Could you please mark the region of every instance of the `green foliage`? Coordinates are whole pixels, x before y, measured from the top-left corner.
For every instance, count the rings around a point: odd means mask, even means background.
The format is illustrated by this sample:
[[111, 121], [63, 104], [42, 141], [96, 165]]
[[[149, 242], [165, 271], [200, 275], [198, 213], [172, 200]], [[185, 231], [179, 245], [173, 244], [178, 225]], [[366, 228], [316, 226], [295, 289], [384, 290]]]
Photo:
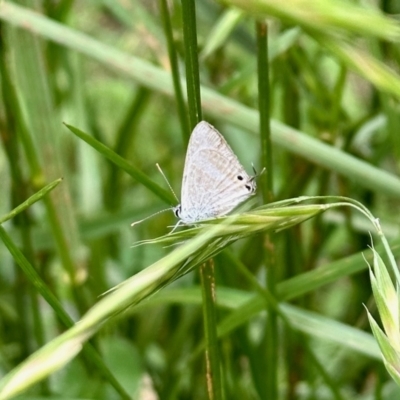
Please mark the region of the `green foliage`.
[[[323, 0], [251, 0], [197, 1], [196, 24], [191, 23], [190, 1], [163, 1], [43, 2], [24, 1], [0, 1], [0, 263], [0, 400], [20, 392], [25, 399], [38, 397], [108, 399], [127, 398], [208, 399], [205, 353], [211, 351], [205, 337], [216, 331], [222, 386], [217, 398], [236, 399], [391, 399], [399, 397], [399, 308], [398, 287], [386, 270], [400, 254], [398, 233], [400, 186], [399, 100], [400, 96], [399, 51], [400, 24], [392, 17], [400, 11], [396, 2], [382, 2], [381, 10], [366, 2]], [[276, 202], [188, 228], [180, 228], [168, 235], [176, 221], [171, 211], [163, 213], [130, 228], [130, 224], [176, 203], [154, 164], [159, 163], [175, 190], [179, 192], [189, 128], [200, 114], [222, 132], [247, 170], [270, 166], [259, 182], [258, 206], [271, 195]], [[206, 284], [199, 279], [198, 267], [212, 256], [214, 261], [217, 314], [206, 319], [212, 304], [201, 310]], [[370, 213], [354, 202], [344, 202], [343, 195], [362, 203], [378, 218], [391, 248]], [[370, 250], [370, 231], [383, 241]], [[270, 117], [272, 147], [268, 148], [268, 109]], [[186, 73], [190, 87], [190, 101], [186, 101]], [[201, 110], [196, 76], [199, 67]], [[364, 256], [373, 267], [369, 274]], [[262, 46], [268, 38], [268, 53]], [[325, 200], [320, 196], [342, 196]]]

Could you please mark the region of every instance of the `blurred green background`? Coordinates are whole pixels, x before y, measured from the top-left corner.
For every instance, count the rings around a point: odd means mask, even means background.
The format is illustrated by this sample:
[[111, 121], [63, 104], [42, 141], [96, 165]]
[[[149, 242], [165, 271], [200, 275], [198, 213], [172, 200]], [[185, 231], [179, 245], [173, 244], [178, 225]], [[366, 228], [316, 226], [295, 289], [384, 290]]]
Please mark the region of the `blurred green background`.
[[[75, 322], [96, 303], [102, 294], [172, 251], [158, 245], [130, 248], [136, 241], [165, 235], [177, 221], [171, 212], [163, 213], [131, 229], [131, 223], [175, 203], [121, 170], [64, 126], [63, 122], [78, 128], [113, 150], [148, 178], [169, 191], [154, 164], [159, 163], [179, 197], [187, 141], [190, 131], [183, 129], [174, 92], [161, 1], [112, 0], [94, 1], [1, 1], [0, 5], [1, 96], [0, 107], [0, 216], [5, 215], [45, 185], [62, 176], [63, 180], [49, 196], [2, 225]], [[272, 122], [274, 197], [278, 200], [305, 195], [340, 195], [359, 200], [379, 219], [396, 255], [399, 250], [400, 148], [399, 1], [289, 0], [283, 2], [226, 0], [222, 2], [203, 0], [196, 2], [200, 75], [205, 118], [223, 134], [249, 174], [253, 162], [259, 171], [267, 163], [261, 158], [257, 108], [259, 96], [257, 77], [256, 21], [266, 19], [268, 28], [270, 89], [269, 97]], [[368, 253], [371, 227], [363, 216], [348, 209], [337, 209], [273, 236], [277, 299], [290, 301], [287, 310], [293, 329], [278, 321], [278, 337], [271, 342], [276, 355], [278, 399], [400, 399], [400, 392], [386, 372], [370, 330], [364, 306], [374, 311], [367, 267], [362, 252]], [[109, 321], [91, 341], [103, 361], [133, 399], [207, 399], [204, 353], [199, 348], [204, 336], [198, 273], [193, 271], [138, 306]], [[254, 287], [234, 264], [241, 263], [264, 285], [265, 281], [265, 243], [263, 235], [239, 241], [215, 258], [218, 299], [218, 328], [225, 332], [219, 340], [225, 399], [270, 399], [265, 376], [271, 349], [266, 327], [266, 313]], [[0, 375], [5, 375], [33, 352], [65, 330], [57, 315], [44, 301], [4, 244], [0, 244]], [[110, 399], [121, 398], [93, 361], [81, 356], [33, 388], [20, 398]], [[184, 78], [185, 54], [181, 1], [167, 2], [180, 73]]]

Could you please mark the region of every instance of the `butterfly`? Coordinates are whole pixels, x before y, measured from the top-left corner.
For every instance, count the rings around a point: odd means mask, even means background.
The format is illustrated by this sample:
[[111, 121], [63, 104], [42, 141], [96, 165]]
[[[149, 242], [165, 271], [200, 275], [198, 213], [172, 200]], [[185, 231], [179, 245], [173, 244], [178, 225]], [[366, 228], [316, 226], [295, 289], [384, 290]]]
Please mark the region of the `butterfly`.
[[[189, 142], [185, 162], [181, 193], [181, 203], [172, 209], [175, 215], [179, 220], [174, 229], [181, 223], [189, 225], [207, 219], [226, 215], [240, 204], [256, 193], [257, 186], [255, 180], [257, 175], [253, 176], [248, 175], [229, 145], [217, 129], [205, 121], [201, 121], [194, 127]], [[173, 192], [173, 191], [161, 169], [160, 170]], [[131, 224], [133, 225], [144, 221], [142, 220]]]
[[202, 220], [225, 215], [246, 200], [256, 192], [255, 176], [249, 176], [244, 169], [223, 136], [211, 125], [205, 121], [201, 121], [196, 126], [191, 135], [187, 151], [184, 169], [181, 193], [181, 203], [172, 209], [176, 216], [185, 224], [192, 224]]

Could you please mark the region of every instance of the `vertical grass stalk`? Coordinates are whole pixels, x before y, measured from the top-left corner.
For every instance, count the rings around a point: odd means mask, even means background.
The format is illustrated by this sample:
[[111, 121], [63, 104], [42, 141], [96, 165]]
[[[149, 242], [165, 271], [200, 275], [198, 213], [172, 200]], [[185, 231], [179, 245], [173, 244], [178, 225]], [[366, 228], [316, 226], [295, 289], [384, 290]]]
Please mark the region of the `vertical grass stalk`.
[[[264, 203], [273, 201], [273, 182], [272, 159], [272, 151], [270, 129], [270, 117], [269, 112], [270, 108], [269, 99], [270, 94], [269, 83], [268, 35], [268, 27], [265, 21], [256, 21], [257, 45], [258, 87], [258, 102], [260, 127], [261, 155], [262, 165], [266, 165], [266, 172], [261, 185]], [[267, 304], [268, 313], [268, 317], [266, 321], [264, 343], [260, 346], [265, 349], [266, 373], [265, 386], [259, 385], [259, 390], [268, 395], [269, 398], [277, 398], [278, 388], [277, 369], [278, 361], [278, 338], [277, 315], [273, 307]], [[264, 235], [264, 261], [267, 272], [267, 278], [266, 285], [270, 293], [274, 296], [276, 282], [275, 247], [270, 234]]]
[[195, 0], [182, 0], [182, 12], [185, 55], [186, 77], [190, 129], [193, 129], [196, 124], [202, 120], [201, 100], [200, 89], [199, 67], [198, 60], [196, 20]]
[[205, 339], [207, 346], [205, 356], [206, 356], [207, 376], [207, 387], [209, 399], [218, 399], [222, 398], [222, 393], [220, 365], [217, 331], [215, 328], [217, 326], [216, 309], [215, 275], [214, 272], [214, 261], [211, 259], [201, 266], [200, 270], [203, 305], [203, 318], [205, 330]]
[[[222, 399], [221, 389], [222, 385], [219, 370], [219, 354], [216, 340], [217, 334], [217, 327], [215, 319], [215, 305], [214, 301], [210, 301], [212, 294], [215, 290], [213, 287], [215, 281], [213, 263], [210, 261], [203, 265], [200, 271], [202, 285], [203, 301], [204, 302], [203, 309], [205, 324], [204, 323], [206, 346], [207, 386], [209, 390], [209, 398], [213, 400], [218, 400]], [[184, 38], [188, 104], [190, 127], [192, 128], [202, 119], [201, 102], [199, 70], [198, 60], [196, 18], [195, 0], [182, 0], [182, 10]]]
[[184, 143], [187, 144], [189, 140], [190, 129], [187, 114], [186, 104], [185, 102], [181, 85], [177, 53], [173, 36], [171, 21], [168, 7], [167, 0], [159, 0], [160, 15], [162, 20], [164, 32], [167, 43], [168, 52], [171, 69], [175, 99], [177, 103], [177, 107]]

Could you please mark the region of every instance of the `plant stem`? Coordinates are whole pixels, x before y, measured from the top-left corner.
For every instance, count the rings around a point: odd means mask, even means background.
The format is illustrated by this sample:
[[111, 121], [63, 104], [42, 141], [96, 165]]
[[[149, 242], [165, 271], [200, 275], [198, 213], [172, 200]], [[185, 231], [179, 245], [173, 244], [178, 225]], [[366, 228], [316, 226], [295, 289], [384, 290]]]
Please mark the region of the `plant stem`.
[[[217, 340], [217, 330], [215, 306], [215, 279], [214, 274], [213, 261], [209, 260], [200, 270], [200, 275], [202, 284], [203, 302], [203, 314], [206, 345], [207, 384], [209, 399], [216, 400], [222, 399], [222, 387], [219, 366], [219, 356]], [[186, 78], [190, 127], [192, 128], [202, 119], [200, 87], [197, 42], [196, 17], [195, 0], [182, 0], [182, 10], [185, 52]]]
[[[272, 149], [270, 129], [269, 102], [270, 91], [269, 86], [268, 36], [268, 27], [266, 23], [262, 21], [256, 21], [257, 43], [258, 79], [258, 101], [259, 113], [262, 162], [266, 167], [266, 171], [265, 176], [262, 181], [262, 193], [264, 202], [269, 202], [273, 201]], [[268, 304], [266, 304], [268, 315], [265, 328], [265, 336], [261, 348], [266, 354], [265, 358], [266, 362], [266, 378], [263, 385], [260, 378], [259, 389], [261, 393], [268, 394], [268, 397], [272, 399], [277, 398], [278, 389], [277, 385], [278, 345], [278, 338], [277, 315], [275, 309]], [[276, 279], [275, 246], [270, 233], [264, 236], [264, 261], [267, 271], [267, 278], [266, 285], [271, 294], [274, 295], [276, 291]]]
[[187, 91], [189, 114], [190, 127], [193, 128], [202, 119], [201, 102], [200, 89], [199, 68], [198, 61], [197, 40], [196, 23], [195, 4], [195, 0], [182, 0], [182, 12], [184, 36], [185, 55], [186, 75]]
[[206, 350], [205, 354], [206, 358], [207, 378], [207, 386], [209, 399], [222, 399], [222, 390], [220, 368], [218, 343], [216, 325], [216, 299], [215, 286], [214, 263], [212, 259], [211, 259], [201, 266], [200, 270], [203, 304], [203, 315], [204, 327], [206, 346]]
[[161, 15], [164, 31], [167, 42], [168, 51], [174, 89], [174, 93], [181, 126], [182, 133], [185, 143], [187, 144], [189, 140], [189, 124], [188, 122], [186, 105], [181, 85], [181, 79], [179, 71], [179, 67], [177, 53], [173, 36], [170, 15], [168, 7], [167, 0], [159, 0], [160, 15]]

